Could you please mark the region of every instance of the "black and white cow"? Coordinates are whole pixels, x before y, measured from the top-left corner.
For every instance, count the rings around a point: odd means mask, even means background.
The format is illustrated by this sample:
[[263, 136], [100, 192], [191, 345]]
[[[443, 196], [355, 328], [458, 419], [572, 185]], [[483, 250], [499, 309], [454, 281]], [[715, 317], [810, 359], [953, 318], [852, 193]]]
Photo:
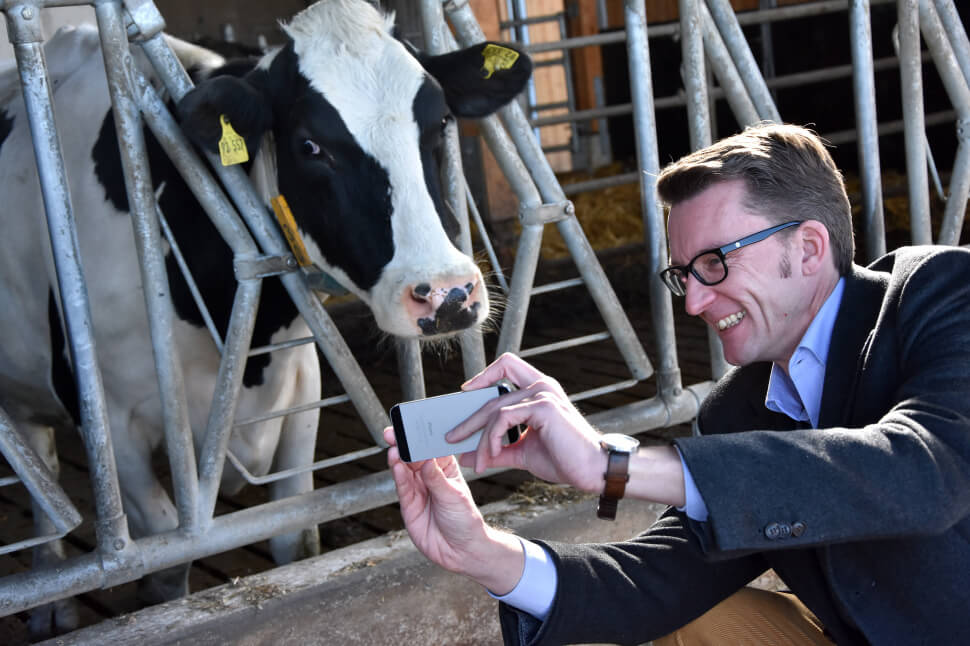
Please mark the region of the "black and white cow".
[[[275, 182], [291, 208], [311, 259], [369, 305], [381, 330], [397, 337], [434, 338], [478, 325], [489, 315], [486, 287], [477, 265], [453, 245], [459, 228], [442, 199], [436, 162], [444, 128], [455, 117], [481, 117], [494, 111], [521, 91], [532, 69], [524, 54], [510, 68], [484, 70], [483, 44], [442, 56], [422, 57], [393, 36], [392, 19], [363, 0], [322, 0], [283, 24], [287, 44], [255, 62], [226, 64], [214, 54], [182, 45], [177, 50], [199, 84], [177, 106], [184, 128], [193, 141], [215, 151], [223, 113], [246, 141], [254, 158], [275, 150], [275, 159], [256, 159], [277, 169]], [[175, 508], [151, 467], [151, 456], [162, 440], [161, 415], [135, 249], [97, 34], [91, 27], [62, 30], [45, 45], [74, 208], [125, 511], [134, 537], [172, 530], [178, 524]], [[67, 363], [55, 278], [23, 102], [15, 92], [15, 71], [0, 75], [0, 94], [13, 97], [0, 111], [0, 404], [34, 438], [39, 450], [55, 463], [52, 427], [74, 423], [77, 404]], [[230, 252], [155, 141], [147, 135], [153, 182], [159, 201], [218, 326], [225, 331], [235, 289]], [[237, 418], [309, 402], [320, 396], [320, 371], [314, 347], [304, 347], [248, 359]], [[166, 261], [176, 315], [175, 337], [186, 382], [190, 420], [196, 436], [205, 426], [220, 357], [170, 253]], [[313, 459], [318, 413], [314, 410], [237, 428], [229, 448], [254, 474], [304, 465]], [[261, 345], [304, 336], [309, 332], [277, 279], [266, 280], [252, 344]], [[142, 591], [150, 602], [186, 593], [188, 566], [145, 578]], [[275, 560], [285, 562], [319, 551], [316, 528], [270, 541]], [[312, 489], [309, 473], [271, 485], [271, 497], [280, 498]], [[244, 485], [239, 473], [227, 465], [222, 485], [231, 491]], [[37, 629], [58, 629], [63, 618], [48, 615], [40, 617]]]

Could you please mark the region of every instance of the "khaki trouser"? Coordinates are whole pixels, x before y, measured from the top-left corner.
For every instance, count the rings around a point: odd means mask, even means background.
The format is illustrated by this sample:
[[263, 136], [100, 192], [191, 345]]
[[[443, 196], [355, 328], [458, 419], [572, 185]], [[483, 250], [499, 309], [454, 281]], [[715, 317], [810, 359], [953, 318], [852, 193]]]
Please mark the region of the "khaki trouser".
[[792, 594], [745, 587], [681, 629], [653, 642], [654, 646], [833, 646], [833, 642], [825, 636], [822, 624], [814, 614]]

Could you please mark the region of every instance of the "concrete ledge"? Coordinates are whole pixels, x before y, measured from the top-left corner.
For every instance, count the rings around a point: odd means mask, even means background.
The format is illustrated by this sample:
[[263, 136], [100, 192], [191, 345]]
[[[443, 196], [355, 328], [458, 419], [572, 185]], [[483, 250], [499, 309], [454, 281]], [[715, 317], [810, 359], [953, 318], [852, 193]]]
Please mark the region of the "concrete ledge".
[[[501, 642], [496, 603], [477, 584], [438, 568], [417, 552], [404, 531], [395, 533], [249, 577], [172, 602], [127, 615], [44, 642], [49, 645], [86, 645], [151, 646], [167, 644], [218, 645], [277, 645], [494, 644]], [[499, 502], [482, 509], [491, 523], [506, 527], [524, 536], [574, 542], [618, 540], [630, 538], [652, 524], [665, 507], [629, 499], [621, 502], [616, 523], [595, 519], [596, 498], [564, 495], [560, 499], [525, 505]]]

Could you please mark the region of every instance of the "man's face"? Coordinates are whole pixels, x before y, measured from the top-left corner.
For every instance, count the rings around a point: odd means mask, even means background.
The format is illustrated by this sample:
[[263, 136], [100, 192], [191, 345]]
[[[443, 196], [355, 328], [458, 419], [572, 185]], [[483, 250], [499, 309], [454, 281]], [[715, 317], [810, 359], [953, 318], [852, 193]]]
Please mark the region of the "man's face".
[[[731, 364], [740, 366], [759, 361], [776, 361], [786, 365], [813, 317], [806, 281], [802, 276], [796, 234], [790, 239], [784, 234], [770, 236], [764, 240], [729, 253], [725, 257], [728, 272], [725, 281], [713, 286], [702, 285], [692, 274], [687, 279], [685, 302], [686, 311], [701, 318], [716, 331], [723, 344], [725, 359]], [[745, 188], [741, 180], [715, 184], [693, 198], [671, 208], [668, 221], [668, 231], [672, 265], [685, 265], [701, 252], [722, 246], [775, 224], [763, 216], [751, 213], [742, 205]]]

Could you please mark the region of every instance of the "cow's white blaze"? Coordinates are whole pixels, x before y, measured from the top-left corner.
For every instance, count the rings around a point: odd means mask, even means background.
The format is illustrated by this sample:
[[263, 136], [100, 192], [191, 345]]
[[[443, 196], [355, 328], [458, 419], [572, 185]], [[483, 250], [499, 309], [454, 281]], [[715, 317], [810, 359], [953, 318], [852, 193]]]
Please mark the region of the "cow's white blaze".
[[335, 107], [355, 141], [365, 153], [378, 161], [388, 174], [391, 188], [391, 226], [395, 254], [383, 270], [378, 282], [368, 291], [355, 286], [343, 271], [330, 265], [310, 238], [304, 238], [311, 257], [370, 306], [380, 329], [402, 337], [421, 335], [414, 313], [408, 310], [411, 289], [420, 282], [445, 289], [471, 283], [475, 286], [474, 299], [480, 302], [476, 322], [481, 322], [488, 314], [488, 301], [480, 270], [470, 258], [455, 248], [446, 235], [426, 185], [419, 144], [419, 130], [414, 114], [414, 101], [419, 90], [429, 77], [419, 63], [391, 33], [394, 15], [383, 16], [374, 8], [343, 0], [329, 0], [299, 14], [284, 28], [293, 41], [301, 70], [311, 86]]

